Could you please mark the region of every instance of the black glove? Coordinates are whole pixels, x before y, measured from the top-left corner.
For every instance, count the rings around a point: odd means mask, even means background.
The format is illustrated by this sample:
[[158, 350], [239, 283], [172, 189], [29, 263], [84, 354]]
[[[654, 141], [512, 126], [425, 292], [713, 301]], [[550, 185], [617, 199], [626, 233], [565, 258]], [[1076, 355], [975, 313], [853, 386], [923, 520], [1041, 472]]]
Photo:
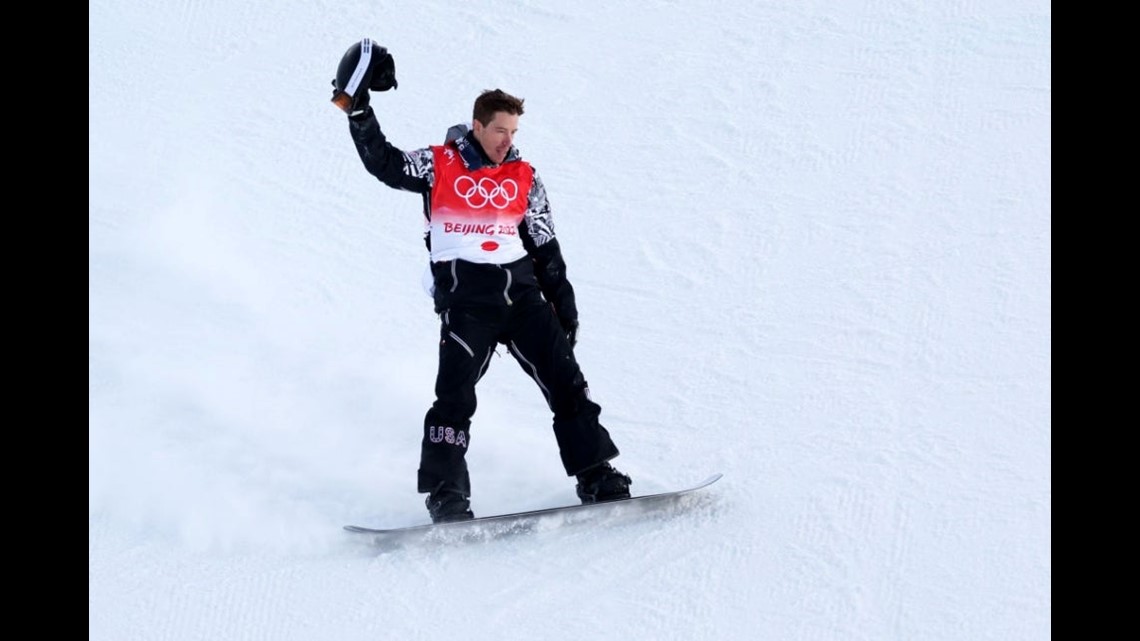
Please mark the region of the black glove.
[[341, 104], [342, 101], [348, 102], [347, 94], [345, 94], [339, 89], [337, 80], [335, 77], [331, 83], [333, 87], [333, 102], [350, 114], [361, 112], [368, 108], [370, 101], [369, 89], [365, 88], [358, 89], [358, 95], [351, 97], [351, 103], [346, 107]]
[[579, 326], [579, 321], [576, 319], [562, 322], [562, 324], [565, 332], [572, 349], [576, 346]]

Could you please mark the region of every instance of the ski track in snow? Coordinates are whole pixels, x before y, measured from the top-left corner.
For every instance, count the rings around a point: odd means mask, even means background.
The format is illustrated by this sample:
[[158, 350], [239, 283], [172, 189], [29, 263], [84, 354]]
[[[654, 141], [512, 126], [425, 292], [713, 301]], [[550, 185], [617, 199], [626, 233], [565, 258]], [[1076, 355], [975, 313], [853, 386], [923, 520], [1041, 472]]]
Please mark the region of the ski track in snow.
[[[792, 2], [618, 3], [573, 8], [526, 2], [367, 4], [110, 1], [92, 4], [90, 24], [89, 637], [93, 639], [581, 639], [1037, 639], [1049, 637], [1051, 616], [1050, 11], [1048, 3], [885, 2], [819, 7]], [[426, 521], [422, 495], [413, 492], [422, 417], [431, 400], [437, 325], [419, 280], [425, 264], [419, 196], [388, 191], [361, 168], [328, 84], [346, 47], [367, 35], [395, 55], [400, 88], [372, 98], [390, 141], [406, 149], [440, 142], [448, 126], [469, 120], [471, 99], [495, 86], [527, 98], [517, 144], [545, 179], [583, 321], [578, 356], [638, 494], [675, 489], [719, 471], [726, 477], [675, 512], [459, 545], [429, 545], [382, 553], [339, 531], [342, 524], [401, 525]], [[470, 455], [476, 513], [491, 514], [573, 502], [573, 482], [561, 472], [545, 403], [505, 351], [481, 381]]]

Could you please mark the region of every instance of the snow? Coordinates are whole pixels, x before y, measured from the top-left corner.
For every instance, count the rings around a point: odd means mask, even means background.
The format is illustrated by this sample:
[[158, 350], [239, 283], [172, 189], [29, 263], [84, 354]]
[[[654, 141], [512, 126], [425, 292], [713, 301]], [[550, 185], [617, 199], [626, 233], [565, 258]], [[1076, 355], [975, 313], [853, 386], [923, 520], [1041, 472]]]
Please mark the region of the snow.
[[[765, 1], [558, 3], [498, 0], [465, 3], [183, 2], [96, 0], [89, 17], [89, 638], [96, 640], [399, 639], [1040, 640], [1051, 636], [1051, 7], [1042, 1], [836, 2]], [[723, 471], [724, 478], [674, 511], [466, 544], [444, 542], [381, 553], [340, 529], [346, 523], [386, 526], [426, 522], [423, 496], [415, 492], [421, 422], [432, 396], [438, 323], [419, 281], [426, 262], [419, 197], [386, 189], [362, 168], [328, 84], [345, 49], [369, 36], [394, 53], [400, 87], [372, 98], [390, 140], [407, 149], [438, 143], [483, 89], [501, 88], [527, 100], [516, 143], [545, 179], [583, 322], [577, 355], [638, 493], [665, 492]], [[477, 515], [574, 503], [573, 484], [561, 468], [542, 395], [504, 351], [481, 383], [469, 457]]]

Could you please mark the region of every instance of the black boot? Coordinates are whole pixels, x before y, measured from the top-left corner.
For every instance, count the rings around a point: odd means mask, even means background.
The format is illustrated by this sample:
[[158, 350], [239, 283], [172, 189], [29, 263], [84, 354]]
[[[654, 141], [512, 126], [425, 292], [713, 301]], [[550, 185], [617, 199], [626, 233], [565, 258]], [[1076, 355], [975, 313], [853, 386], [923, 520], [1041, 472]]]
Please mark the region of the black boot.
[[577, 493], [583, 504], [630, 498], [631, 494], [629, 488], [632, 482], [630, 477], [617, 471], [606, 461], [577, 475], [578, 483], [576, 487]]
[[433, 523], [440, 523], [469, 520], [474, 518], [468, 497], [453, 488], [447, 488], [444, 483], [440, 483], [428, 496], [425, 502]]

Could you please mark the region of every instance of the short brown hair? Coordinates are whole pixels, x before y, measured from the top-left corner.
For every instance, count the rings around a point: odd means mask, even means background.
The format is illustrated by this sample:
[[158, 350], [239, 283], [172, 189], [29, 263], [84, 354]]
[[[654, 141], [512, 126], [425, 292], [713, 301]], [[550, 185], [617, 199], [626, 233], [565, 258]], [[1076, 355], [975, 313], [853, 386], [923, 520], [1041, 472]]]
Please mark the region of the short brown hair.
[[475, 100], [472, 119], [477, 120], [485, 126], [490, 123], [495, 113], [500, 112], [506, 112], [513, 115], [521, 115], [525, 112], [523, 106], [524, 100], [513, 96], [499, 89], [486, 90]]

